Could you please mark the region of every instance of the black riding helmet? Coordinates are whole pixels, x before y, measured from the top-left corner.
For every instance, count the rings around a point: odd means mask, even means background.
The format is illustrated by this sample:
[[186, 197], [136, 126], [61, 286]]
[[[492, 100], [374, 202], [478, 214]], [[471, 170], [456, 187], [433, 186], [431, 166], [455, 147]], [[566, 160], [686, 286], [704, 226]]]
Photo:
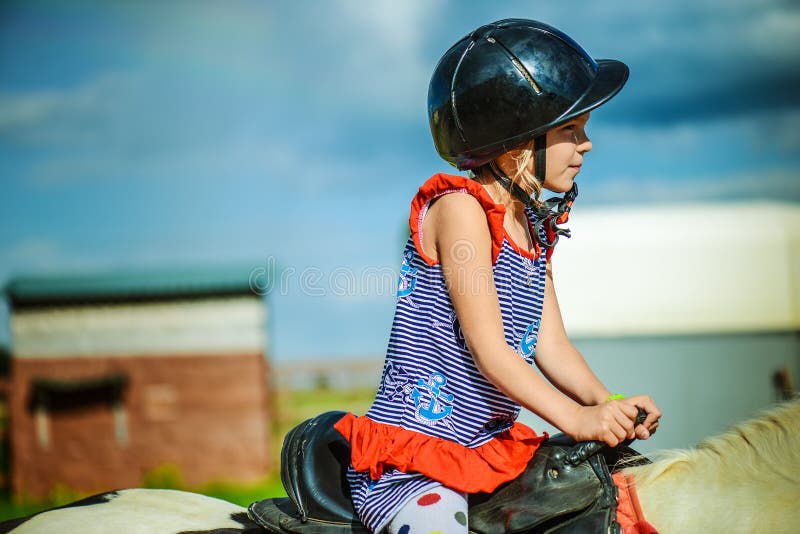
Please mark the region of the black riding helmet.
[[[546, 171], [546, 132], [601, 105], [621, 90], [629, 75], [629, 68], [621, 61], [606, 59], [595, 60], [569, 36], [550, 25], [528, 19], [505, 19], [480, 27], [454, 44], [443, 56], [435, 68], [429, 85], [428, 110], [431, 130], [436, 148], [441, 157], [459, 169], [477, 169], [485, 165], [501, 186], [538, 213], [534, 239], [545, 248], [552, 248], [561, 235], [569, 237], [569, 230], [556, 226], [566, 222], [577, 191], [577, 184], [561, 198], [553, 198], [543, 202], [533, 201], [523, 189], [500, 171], [493, 161], [502, 154], [532, 139], [534, 143], [535, 176], [543, 185]], [[548, 238], [543, 238], [538, 230], [541, 225], [547, 229]]]
[[[595, 108], [610, 99], [622, 88], [628, 77], [628, 67], [620, 61], [604, 59], [595, 60], [576, 42], [560, 30], [538, 21], [522, 19], [506, 19], [482, 26], [460, 40], [445, 53], [434, 70], [428, 91], [428, 110], [431, 130], [436, 148], [441, 157], [459, 169], [474, 169], [488, 163], [509, 150], [534, 138], [538, 156], [544, 156], [544, 134], [549, 130]], [[537, 178], [543, 181], [543, 161], [537, 161]]]

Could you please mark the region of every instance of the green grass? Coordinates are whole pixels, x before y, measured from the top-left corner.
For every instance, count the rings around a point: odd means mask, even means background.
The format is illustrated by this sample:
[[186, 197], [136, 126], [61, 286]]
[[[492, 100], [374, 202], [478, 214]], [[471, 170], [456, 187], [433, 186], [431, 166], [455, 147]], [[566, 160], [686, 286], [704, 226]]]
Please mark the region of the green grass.
[[[345, 391], [325, 389], [275, 392], [273, 399], [272, 439], [271, 441], [274, 465], [278, 467], [280, 448], [285, 434], [293, 427], [304, 420], [329, 410], [340, 410], [363, 414], [369, 406], [374, 396], [374, 390], [364, 389]], [[141, 486], [148, 488], [176, 489], [195, 492], [225, 500], [244, 507], [259, 499], [286, 495], [280, 481], [278, 468], [263, 479], [253, 484], [238, 484], [226, 481], [211, 482], [199, 487], [189, 487], [184, 484], [179, 469], [173, 465], [165, 464], [147, 473], [143, 478]], [[9, 495], [0, 493], [0, 521], [31, 514], [68, 503], [90, 495], [78, 492], [64, 485], [56, 485], [46, 499], [37, 499], [27, 496], [13, 498]]]
[[18, 502], [13, 500], [7, 495], [3, 495], [0, 499], [0, 520], [4, 520], [33, 514], [45, 509], [50, 508], [57, 505], [42, 501]]

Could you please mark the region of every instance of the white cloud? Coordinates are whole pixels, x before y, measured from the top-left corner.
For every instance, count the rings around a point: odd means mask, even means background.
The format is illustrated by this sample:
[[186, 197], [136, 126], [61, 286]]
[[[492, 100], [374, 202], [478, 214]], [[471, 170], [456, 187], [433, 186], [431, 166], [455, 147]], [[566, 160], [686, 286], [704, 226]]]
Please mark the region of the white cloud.
[[[291, 43], [278, 38], [282, 25], [287, 25], [279, 13], [280, 5], [264, 2], [241, 2], [229, 3], [207, 2], [194, 2], [190, 4], [178, 2], [153, 3], [140, 10], [145, 23], [141, 26], [143, 34], [135, 46], [138, 58], [148, 63], [176, 69], [185, 72], [212, 72], [218, 79], [235, 80], [234, 84], [243, 83], [255, 79], [261, 80], [272, 69], [271, 62], [281, 55], [291, 55]], [[129, 8], [117, 6], [120, 10]]]
[[410, 109], [424, 109], [424, 97], [432, 65], [423, 50], [428, 34], [441, 18], [442, 0], [411, 2], [339, 0], [335, 2], [237, 3], [234, 10], [228, 4], [201, 3], [188, 9], [180, 4], [157, 8], [148, 13], [147, 32], [139, 48], [147, 61], [183, 72], [214, 73], [214, 78], [200, 82], [222, 80], [233, 89], [231, 96], [260, 94], [264, 106], [287, 104], [314, 106], [317, 112], [340, 115], [357, 113], [362, 110], [400, 117]]
[[107, 121], [112, 114], [114, 105], [123, 102], [137, 83], [133, 75], [120, 73], [107, 73], [76, 86], [57, 89], [12, 92], [6, 91], [0, 94], [0, 133], [5, 139], [25, 143], [40, 143], [79, 142], [86, 134], [90, 134], [97, 121]]
[[68, 257], [61, 243], [53, 238], [41, 236], [31, 236], [24, 238], [19, 238], [10, 242], [4, 249], [0, 249], [0, 287], [5, 284], [10, 276], [23, 272], [28, 272], [32, 270], [55, 270], [63, 267]]
[[743, 45], [751, 47], [752, 54], [762, 60], [779, 60], [785, 64], [792, 63], [796, 66], [800, 56], [800, 8], [795, 4], [784, 9], [777, 7], [769, 8], [759, 13], [753, 23], [742, 29], [746, 39]]
[[[441, 19], [443, 2], [439, 0], [420, 2], [395, 2], [391, 0], [381, 0], [369, 2], [356, 2], [352, 0], [341, 0], [329, 6], [321, 16], [324, 25], [317, 36], [317, 46], [330, 48], [317, 50], [316, 63], [309, 66], [308, 83], [318, 83], [316, 96], [331, 108], [341, 105], [347, 106], [349, 114], [367, 114], [380, 113], [383, 118], [397, 118], [424, 113], [428, 80], [434, 64], [423, 49], [430, 31], [434, 31]], [[330, 18], [337, 20], [335, 25], [329, 23]]]
[[38, 266], [44, 266], [49, 262], [62, 256], [62, 247], [52, 238], [40, 237], [31, 237], [15, 242], [9, 249], [5, 255], [11, 262], [20, 261], [30, 262]]
[[368, 2], [355, 2], [351, 0], [341, 0], [335, 3], [344, 19], [338, 21], [359, 29], [357, 42], [361, 44], [369, 43], [380, 49], [388, 50], [395, 53], [412, 55], [419, 50], [426, 23], [436, 17], [442, 2], [396, 2], [392, 0], [375, 0]]
[[424, 122], [424, 101], [430, 68], [423, 50], [428, 27], [438, 21], [441, 1], [402, 3], [384, 1], [363, 3], [343, 1], [336, 4], [313, 3], [320, 18], [308, 18], [309, 5], [256, 7], [243, 4], [232, 10], [203, 2], [191, 10], [172, 4], [147, 10], [116, 6], [127, 17], [135, 17], [143, 33], [135, 43], [110, 44], [122, 48], [114, 53], [129, 57], [127, 71], [101, 72], [70, 87], [38, 91], [0, 93], [0, 133], [7, 142], [31, 146], [47, 153], [25, 167], [20, 177], [44, 186], [81, 182], [109, 182], [122, 176], [169, 180], [259, 172], [294, 176], [293, 186], [312, 192], [332, 184], [352, 183], [353, 177], [367, 173], [370, 155], [357, 159], [322, 153], [319, 146], [305, 141], [350, 135], [351, 120], [390, 123], [410, 117]]

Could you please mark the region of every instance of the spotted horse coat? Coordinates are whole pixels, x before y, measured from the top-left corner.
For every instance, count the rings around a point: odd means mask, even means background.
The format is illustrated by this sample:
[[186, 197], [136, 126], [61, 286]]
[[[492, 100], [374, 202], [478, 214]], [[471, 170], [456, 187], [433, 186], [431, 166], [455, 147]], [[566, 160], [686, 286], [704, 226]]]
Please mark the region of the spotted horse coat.
[[226, 501], [193, 493], [174, 490], [150, 489], [126, 489], [99, 494], [58, 508], [48, 510], [29, 516], [0, 522], [0, 534], [12, 533], [17, 534], [117, 534], [121, 533], [198, 534], [259, 534], [265, 531], [248, 518], [246, 509]]

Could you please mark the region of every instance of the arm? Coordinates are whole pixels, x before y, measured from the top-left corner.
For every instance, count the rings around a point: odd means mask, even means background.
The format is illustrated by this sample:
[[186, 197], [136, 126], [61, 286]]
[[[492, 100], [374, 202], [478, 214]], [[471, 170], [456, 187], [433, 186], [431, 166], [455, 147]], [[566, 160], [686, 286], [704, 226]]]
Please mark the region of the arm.
[[636, 414], [635, 408], [621, 403], [608, 403], [597, 406], [583, 407], [556, 389], [505, 342], [500, 308], [492, 276], [491, 239], [484, 211], [472, 196], [461, 194], [449, 194], [441, 198], [429, 208], [423, 227], [427, 242], [423, 244], [426, 253], [440, 261], [446, 284], [468, 346], [479, 371], [503, 393], [563, 431], [579, 440], [600, 439], [613, 446], [632, 434], [632, 421]]
[[535, 363], [551, 383], [577, 401], [584, 405], [600, 404], [606, 400], [610, 394], [608, 390], [593, 373], [578, 350], [569, 339], [566, 333], [554, 287], [552, 275], [552, 264], [548, 264], [545, 287], [545, 296], [541, 324], [537, 343]]
[[[605, 403], [610, 393], [591, 370], [580, 353], [568, 338], [564, 326], [554, 287], [552, 275], [552, 264], [548, 264], [545, 288], [545, 296], [542, 319], [536, 351], [536, 364], [548, 380], [571, 397], [585, 405]], [[653, 401], [647, 396], [640, 395], [619, 401], [631, 406], [644, 409], [648, 415], [643, 424], [636, 427], [635, 431], [638, 439], [646, 439], [656, 430], [661, 413]]]

